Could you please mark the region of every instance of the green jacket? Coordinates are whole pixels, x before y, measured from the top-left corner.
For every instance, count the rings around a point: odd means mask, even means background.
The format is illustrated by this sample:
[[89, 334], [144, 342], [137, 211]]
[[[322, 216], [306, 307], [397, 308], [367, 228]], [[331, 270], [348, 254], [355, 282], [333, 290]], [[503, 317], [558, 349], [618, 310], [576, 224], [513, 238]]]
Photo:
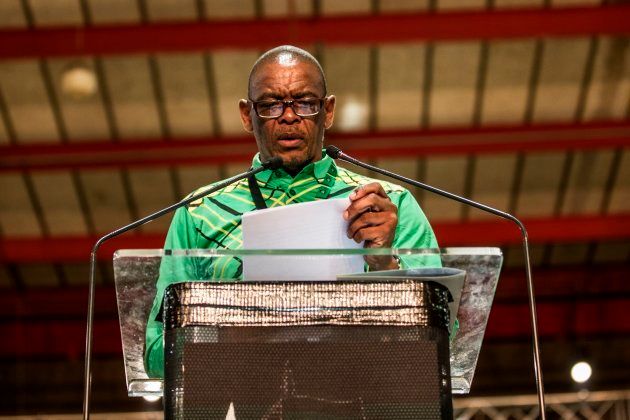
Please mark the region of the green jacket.
[[[398, 221], [393, 248], [438, 248], [437, 242], [430, 225], [415, 199], [408, 190], [394, 184], [365, 177], [340, 167], [327, 155], [321, 160], [310, 164], [293, 178], [282, 169], [263, 171], [255, 176], [268, 208], [323, 199], [347, 197], [356, 187], [375, 181], [380, 183], [391, 200], [398, 208]], [[242, 180], [176, 211], [165, 241], [164, 249], [199, 249], [218, 248], [239, 249], [242, 245], [241, 215], [256, 209], [246, 180]], [[182, 281], [213, 279], [227, 279], [238, 280], [242, 278], [242, 263], [236, 257], [222, 257], [205, 264], [198, 258], [167, 258], [162, 261], [156, 295], [147, 325], [145, 355], [145, 368], [150, 377], [162, 377], [164, 360], [163, 351], [163, 326], [160, 313], [164, 291], [169, 284]], [[409, 258], [401, 257], [401, 267], [420, 266], [440, 266], [439, 256], [423, 257], [414, 261]], [[262, 165], [257, 154], [253, 161], [254, 168]]]

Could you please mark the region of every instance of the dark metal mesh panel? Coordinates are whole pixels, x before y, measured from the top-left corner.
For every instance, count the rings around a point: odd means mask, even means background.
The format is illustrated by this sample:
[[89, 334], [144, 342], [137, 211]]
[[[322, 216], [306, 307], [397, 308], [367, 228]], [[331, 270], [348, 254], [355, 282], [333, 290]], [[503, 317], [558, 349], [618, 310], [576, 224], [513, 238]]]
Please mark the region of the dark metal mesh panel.
[[[366, 325], [357, 316], [351, 317], [358, 323], [294, 325], [248, 325], [243, 306], [232, 306], [233, 299], [221, 297], [221, 306], [238, 312], [239, 325], [224, 325], [207, 319], [199, 323], [199, 311], [181, 311], [181, 301], [192, 301], [184, 294], [197, 292], [184, 285], [167, 298], [167, 326], [165, 338], [165, 414], [167, 418], [182, 418], [225, 419], [229, 408], [233, 405], [236, 419], [419, 419], [452, 418], [447, 317], [427, 314], [433, 306], [447, 305], [449, 293], [439, 286], [417, 287], [413, 292], [424, 296], [416, 299], [418, 312], [416, 325], [396, 325], [391, 311], [403, 310], [405, 320], [410, 321], [408, 305], [372, 301], [373, 306], [358, 308], [358, 311], [370, 310], [370, 317], [377, 325]], [[290, 311], [291, 305], [274, 307], [248, 307], [252, 320], [259, 319], [260, 312]], [[325, 306], [341, 312], [353, 311], [349, 306], [334, 306], [322, 301], [322, 307], [301, 307], [305, 311], [318, 312]], [[394, 325], [379, 324], [376, 314], [380, 313]], [[197, 297], [191, 305], [205, 307], [207, 300]], [[381, 294], [386, 286], [372, 288]], [[292, 302], [292, 296], [285, 296], [283, 302]], [[232, 289], [228, 294], [239, 294]], [[337, 296], [338, 303], [345, 298]], [[225, 313], [220, 318], [226, 320]]]

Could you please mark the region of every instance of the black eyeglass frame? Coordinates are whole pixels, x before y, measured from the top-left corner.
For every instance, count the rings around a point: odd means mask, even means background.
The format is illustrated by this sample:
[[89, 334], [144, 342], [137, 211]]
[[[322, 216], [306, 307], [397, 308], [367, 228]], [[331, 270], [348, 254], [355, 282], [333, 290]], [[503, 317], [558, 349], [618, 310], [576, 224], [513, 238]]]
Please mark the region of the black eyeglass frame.
[[[324, 108], [325, 101], [329, 99], [329, 96], [325, 96], [320, 98], [308, 98], [285, 100], [265, 100], [255, 101], [251, 99], [248, 99], [248, 102], [252, 104], [253, 109], [258, 117], [264, 119], [276, 119], [282, 116], [286, 110], [287, 107], [291, 107], [292, 111], [298, 116], [302, 118], [311, 117], [318, 115]], [[316, 113], [310, 114], [301, 114], [297, 112], [293, 106], [295, 102], [300, 101], [306, 99], [320, 100], [320, 109]], [[274, 103], [272, 102], [282, 103], [283, 107], [281, 112], [278, 116], [274, 117], [270, 116], [261, 116], [258, 110], [257, 105], [263, 103]]]

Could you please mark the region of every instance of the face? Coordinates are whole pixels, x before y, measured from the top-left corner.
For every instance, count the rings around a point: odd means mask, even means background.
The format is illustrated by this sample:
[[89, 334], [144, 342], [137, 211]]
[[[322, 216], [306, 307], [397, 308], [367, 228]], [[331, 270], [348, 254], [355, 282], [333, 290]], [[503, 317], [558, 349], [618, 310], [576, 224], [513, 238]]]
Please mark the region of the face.
[[[331, 95], [324, 103], [323, 109], [316, 115], [309, 117], [301, 117], [295, 114], [291, 107], [286, 107], [282, 115], [275, 119], [266, 119], [258, 117], [251, 103], [242, 99], [239, 104], [242, 122], [246, 131], [254, 133], [262, 161], [275, 156], [282, 157], [286, 171], [296, 173], [308, 163], [322, 159], [324, 131], [332, 125], [334, 113], [335, 98]], [[251, 99], [255, 101], [276, 99], [285, 100], [307, 98], [321, 98], [325, 94], [322, 82], [316, 67], [309, 63], [284, 59], [265, 64], [253, 75], [251, 87]]]

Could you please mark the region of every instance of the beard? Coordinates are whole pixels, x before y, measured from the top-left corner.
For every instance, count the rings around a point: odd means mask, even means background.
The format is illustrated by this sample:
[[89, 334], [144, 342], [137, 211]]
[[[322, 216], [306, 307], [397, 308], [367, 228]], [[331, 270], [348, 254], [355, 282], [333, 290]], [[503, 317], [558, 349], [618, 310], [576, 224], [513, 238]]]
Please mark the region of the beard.
[[301, 170], [313, 161], [313, 158], [301, 159], [297, 157], [291, 157], [283, 162], [283, 166], [286, 172], [293, 176], [297, 175]]

